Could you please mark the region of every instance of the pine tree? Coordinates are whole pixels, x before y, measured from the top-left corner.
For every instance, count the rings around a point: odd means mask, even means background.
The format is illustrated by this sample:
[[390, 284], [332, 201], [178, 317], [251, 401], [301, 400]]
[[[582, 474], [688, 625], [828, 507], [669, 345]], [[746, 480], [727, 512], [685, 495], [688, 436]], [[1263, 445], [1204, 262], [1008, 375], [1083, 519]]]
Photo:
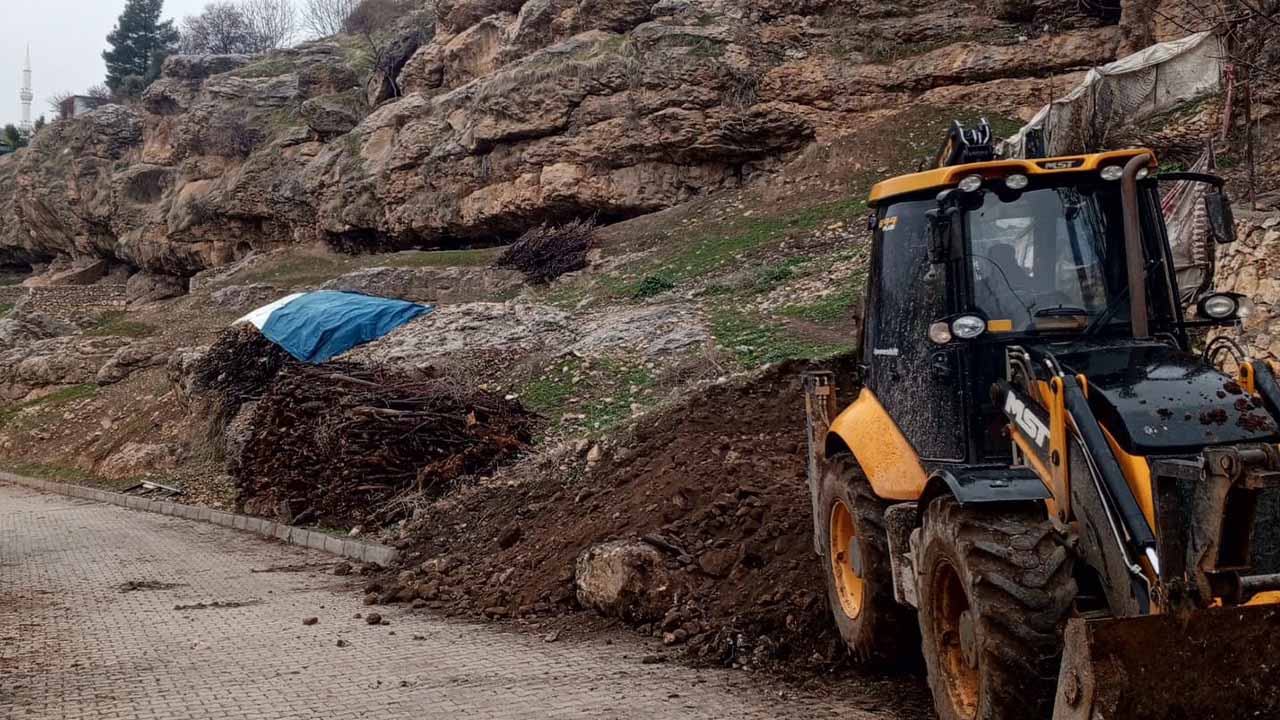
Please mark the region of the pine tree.
[[106, 38], [112, 49], [104, 51], [103, 56], [107, 66], [106, 85], [114, 91], [134, 88], [148, 84], [158, 76], [164, 59], [175, 50], [180, 37], [171, 20], [160, 22], [163, 0], [126, 0], [126, 5], [113, 30]]
[[27, 137], [20, 131], [18, 127], [12, 124], [9, 124], [4, 126], [0, 133], [0, 140], [9, 151], [14, 151], [27, 145]]

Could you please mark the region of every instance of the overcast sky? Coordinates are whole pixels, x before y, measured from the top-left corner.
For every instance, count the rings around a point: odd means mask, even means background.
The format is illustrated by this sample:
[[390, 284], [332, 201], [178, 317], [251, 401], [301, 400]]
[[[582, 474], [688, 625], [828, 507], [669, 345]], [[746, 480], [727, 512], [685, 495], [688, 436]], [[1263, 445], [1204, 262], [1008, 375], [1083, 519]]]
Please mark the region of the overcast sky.
[[[65, 90], [80, 92], [104, 79], [105, 68], [101, 55], [106, 46], [105, 40], [125, 4], [124, 0], [3, 0], [3, 16], [0, 20], [0, 125], [19, 122], [21, 115], [19, 95], [24, 52], [27, 44], [31, 46], [34, 100], [32, 104], [33, 120], [41, 114], [51, 116], [46, 100], [54, 93]], [[209, 0], [164, 0], [164, 17], [180, 18], [197, 13]]]

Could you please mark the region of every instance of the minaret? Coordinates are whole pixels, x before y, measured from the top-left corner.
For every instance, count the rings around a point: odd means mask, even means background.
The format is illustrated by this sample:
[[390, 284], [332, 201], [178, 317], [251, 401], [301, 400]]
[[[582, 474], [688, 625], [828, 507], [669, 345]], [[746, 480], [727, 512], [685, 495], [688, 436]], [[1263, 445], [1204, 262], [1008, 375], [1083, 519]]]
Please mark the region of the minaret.
[[34, 97], [31, 84], [32, 76], [29, 47], [27, 47], [25, 62], [23, 72], [23, 82], [20, 97], [22, 105], [22, 117], [19, 129], [26, 133], [30, 133], [32, 129], [31, 114], [31, 104]]

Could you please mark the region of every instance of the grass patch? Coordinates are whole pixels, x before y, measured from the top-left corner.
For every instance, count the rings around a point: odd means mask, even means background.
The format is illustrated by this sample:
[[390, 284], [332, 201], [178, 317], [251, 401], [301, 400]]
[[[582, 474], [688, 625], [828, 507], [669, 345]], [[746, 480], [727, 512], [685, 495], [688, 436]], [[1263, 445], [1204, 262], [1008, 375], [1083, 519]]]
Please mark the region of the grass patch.
[[109, 479], [97, 476], [88, 471], [75, 467], [48, 463], [19, 462], [15, 463], [6, 463], [7, 470], [16, 474], [39, 479], [75, 485], [88, 486], [119, 492], [138, 484], [141, 478], [133, 478]]
[[772, 289], [796, 277], [798, 268], [812, 260], [807, 256], [793, 256], [775, 264], [759, 266], [755, 271], [754, 286], [758, 292], [764, 292]]
[[526, 384], [519, 392], [521, 403], [530, 409], [549, 418], [554, 426], [559, 423], [575, 390], [575, 386], [572, 380], [580, 365], [580, 361], [576, 360], [559, 365], [553, 371]]
[[794, 359], [826, 359], [851, 350], [854, 344], [851, 338], [848, 343], [827, 343], [797, 336], [783, 326], [772, 324], [756, 315], [728, 308], [721, 308], [713, 312], [711, 320], [712, 331], [717, 343], [734, 354], [739, 361], [748, 366], [754, 366]]
[[836, 325], [848, 320], [852, 309], [863, 300], [866, 283], [866, 267], [855, 270], [853, 275], [841, 283], [835, 292], [806, 303], [785, 304], [778, 313], [784, 316], [808, 321], [823, 325]]
[[152, 326], [141, 322], [128, 320], [126, 311], [111, 311], [98, 318], [94, 325], [84, 332], [89, 336], [114, 336], [134, 338], [142, 338], [154, 335], [157, 329]]
[[421, 268], [466, 267], [486, 267], [493, 264], [504, 248], [494, 248], [423, 251], [416, 250], [391, 253], [351, 256], [338, 254], [306, 253], [291, 254], [268, 266], [253, 268], [234, 279], [238, 283], [267, 283], [284, 286], [317, 285], [353, 271], [376, 267]]
[[270, 58], [249, 64], [231, 71], [230, 75], [235, 77], [252, 79], [276, 77], [290, 73], [295, 72], [297, 68], [295, 61], [289, 58]]
[[628, 366], [613, 360], [597, 361], [610, 381], [604, 387], [611, 389], [611, 393], [607, 396], [591, 400], [585, 412], [585, 424], [590, 431], [597, 432], [609, 428], [630, 417], [632, 413], [632, 405], [641, 402], [642, 396], [655, 384], [655, 379], [649, 369], [641, 365]]
[[632, 416], [632, 405], [645, 402], [656, 381], [649, 368], [617, 359], [606, 358], [588, 361], [573, 358], [557, 363], [546, 370], [543, 375], [527, 383], [518, 390], [520, 403], [548, 418], [546, 434], [552, 435], [569, 425], [595, 432], [609, 428]]
[[[637, 282], [623, 285], [613, 294], [637, 297], [649, 297], [646, 293], [657, 294], [660, 286], [666, 292], [687, 282], [711, 274], [740, 259], [742, 255], [790, 234], [810, 232], [829, 222], [851, 219], [866, 210], [865, 200], [855, 198], [845, 198], [773, 217], [735, 219], [723, 228], [693, 240], [666, 258], [661, 259]], [[780, 272], [786, 273], [796, 269], [793, 265]]]
[[96, 479], [88, 472], [77, 468], [52, 464], [25, 462], [7, 463], [8, 470], [16, 474], [39, 479], [75, 484], [96, 484]]
[[15, 306], [11, 303], [0, 303], [0, 318], [7, 317], [12, 311]]
[[656, 296], [672, 290], [676, 287], [676, 283], [664, 274], [655, 274], [645, 276], [636, 285], [630, 296], [636, 299], [642, 299]]
[[76, 400], [92, 397], [98, 392], [98, 386], [91, 384], [81, 384], [62, 389], [45, 396], [13, 405], [0, 410], [0, 426], [7, 426], [17, 418], [22, 412], [32, 408], [46, 406], [56, 406]]
[[384, 265], [409, 268], [424, 267], [481, 267], [490, 265], [495, 261], [505, 248], [497, 247], [495, 248], [443, 250], [431, 251], [408, 251], [379, 256], [366, 256], [371, 259], [377, 259], [376, 263], [361, 257], [364, 266], [371, 267]]

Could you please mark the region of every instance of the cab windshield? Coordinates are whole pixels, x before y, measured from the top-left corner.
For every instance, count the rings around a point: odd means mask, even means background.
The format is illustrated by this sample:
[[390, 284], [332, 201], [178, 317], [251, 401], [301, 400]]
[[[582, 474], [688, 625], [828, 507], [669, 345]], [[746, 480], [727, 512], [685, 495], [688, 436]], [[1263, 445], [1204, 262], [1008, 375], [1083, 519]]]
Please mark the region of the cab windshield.
[[1123, 221], [1119, 182], [1040, 187], [1019, 193], [991, 190], [985, 191], [981, 206], [966, 213], [969, 264], [973, 274], [974, 302], [993, 324], [1007, 332], [1084, 330], [1088, 326], [1124, 323], [1128, 317]]

